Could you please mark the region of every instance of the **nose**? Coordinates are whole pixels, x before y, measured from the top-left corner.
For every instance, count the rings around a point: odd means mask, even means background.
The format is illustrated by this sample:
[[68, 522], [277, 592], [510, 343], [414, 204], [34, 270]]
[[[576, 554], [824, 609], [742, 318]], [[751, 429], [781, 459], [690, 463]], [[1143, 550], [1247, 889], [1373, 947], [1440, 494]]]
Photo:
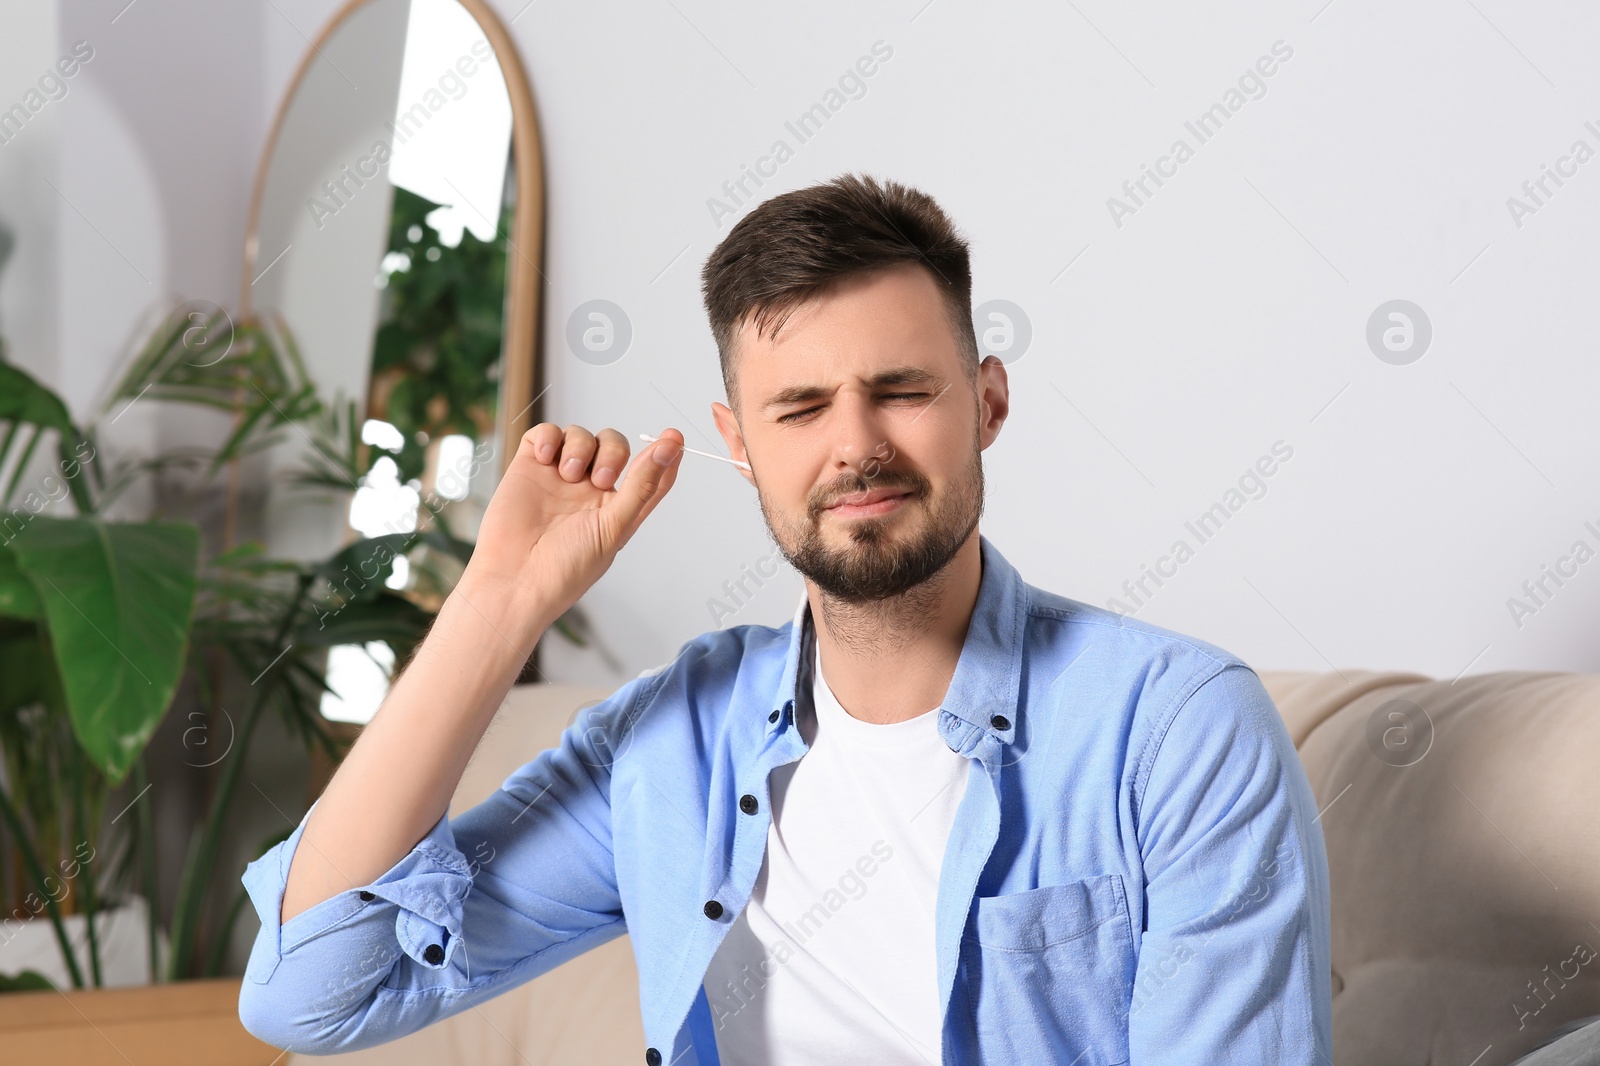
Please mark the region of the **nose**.
[[832, 445], [831, 467], [836, 476], [849, 469], [869, 478], [892, 452], [877, 408], [869, 397], [853, 391], [841, 390], [834, 400], [831, 423]]

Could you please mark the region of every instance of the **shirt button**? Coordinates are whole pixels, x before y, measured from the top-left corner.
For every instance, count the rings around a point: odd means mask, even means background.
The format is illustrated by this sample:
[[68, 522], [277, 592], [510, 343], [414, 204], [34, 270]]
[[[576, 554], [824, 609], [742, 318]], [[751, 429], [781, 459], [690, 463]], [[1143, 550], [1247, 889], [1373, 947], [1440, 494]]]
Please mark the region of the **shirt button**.
[[717, 900], [710, 900], [704, 904], [703, 911], [706, 917], [712, 920], [717, 920], [723, 915], [724, 911], [723, 906]]
[[660, 1052], [652, 1047], [647, 1049], [645, 1055], [645, 1059], [647, 1066], [660, 1066], [662, 1059]]
[[754, 795], [746, 794], [739, 801], [740, 810], [747, 815], [753, 815], [757, 813], [759, 809], [759, 804], [757, 799]]
[[369, 902], [375, 899], [375, 895], [371, 891], [362, 890], [359, 894], [359, 898], [364, 902]]
[[1009, 729], [1011, 724], [1008, 718], [1003, 715], [996, 715], [991, 718], [991, 725], [997, 730], [1003, 731]]
[[780, 715], [780, 710], [775, 710], [770, 713], [768, 719], [769, 723], [776, 723]]
[[424, 960], [431, 965], [438, 965], [443, 961], [445, 953], [441, 945], [435, 944], [431, 944], [424, 950]]

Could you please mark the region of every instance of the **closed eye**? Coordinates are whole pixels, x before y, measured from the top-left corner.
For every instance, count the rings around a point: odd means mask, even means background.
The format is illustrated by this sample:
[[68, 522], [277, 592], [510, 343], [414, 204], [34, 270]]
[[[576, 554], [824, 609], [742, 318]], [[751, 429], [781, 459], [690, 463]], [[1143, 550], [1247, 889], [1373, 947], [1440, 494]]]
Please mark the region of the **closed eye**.
[[[888, 400], [920, 400], [929, 396], [928, 392], [902, 392], [885, 394], [882, 398]], [[818, 407], [811, 407], [779, 416], [776, 420], [781, 423], [788, 423], [800, 419], [821, 409]]]

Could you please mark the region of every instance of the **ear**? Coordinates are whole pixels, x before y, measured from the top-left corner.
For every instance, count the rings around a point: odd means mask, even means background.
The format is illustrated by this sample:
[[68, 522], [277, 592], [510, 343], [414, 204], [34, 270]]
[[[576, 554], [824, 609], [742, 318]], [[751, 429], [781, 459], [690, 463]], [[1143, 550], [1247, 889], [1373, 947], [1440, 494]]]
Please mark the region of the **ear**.
[[[745, 446], [743, 435], [737, 419], [731, 409], [721, 402], [713, 402], [711, 406], [714, 421], [728, 448], [730, 456], [734, 459], [746, 463], [750, 462]], [[752, 485], [756, 482], [750, 469], [741, 467], [736, 467]]]
[[985, 357], [978, 369], [977, 385], [980, 402], [980, 450], [987, 449], [999, 435], [1002, 426], [1009, 413], [1009, 386], [1005, 365], [997, 356], [991, 355]]

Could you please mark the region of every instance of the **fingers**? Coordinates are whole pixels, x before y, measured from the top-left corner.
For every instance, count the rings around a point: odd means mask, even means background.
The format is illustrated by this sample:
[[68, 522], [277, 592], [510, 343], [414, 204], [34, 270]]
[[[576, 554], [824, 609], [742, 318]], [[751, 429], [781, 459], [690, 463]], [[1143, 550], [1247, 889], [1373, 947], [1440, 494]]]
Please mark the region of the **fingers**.
[[626, 438], [615, 429], [604, 428], [596, 436], [596, 448], [591, 479], [597, 488], [608, 489], [614, 486], [628, 461], [630, 447]]
[[531, 447], [535, 460], [544, 465], [549, 465], [559, 456], [564, 435], [562, 430], [552, 423], [542, 422], [525, 432], [522, 438], [525, 446]]
[[629, 444], [620, 432], [607, 428], [594, 435], [574, 424], [563, 429], [551, 423], [540, 423], [524, 433], [515, 469], [527, 470], [528, 458], [544, 467], [554, 466], [563, 480], [575, 484], [588, 476], [596, 487], [604, 490], [600, 510], [605, 528], [603, 538], [613, 551], [626, 542], [674, 483], [683, 445], [682, 432], [669, 428], [662, 431], [658, 440], [649, 444], [629, 463]]
[[628, 540], [673, 484], [682, 454], [683, 435], [675, 429], [664, 429], [656, 441], [643, 448], [629, 466], [621, 486], [604, 501], [603, 509], [612, 525], [612, 543], [619, 547]]
[[584, 479], [596, 449], [596, 437], [583, 427], [574, 424], [566, 427], [565, 434], [558, 465], [559, 476], [566, 482], [575, 483]]
[[627, 439], [615, 429], [605, 428], [594, 434], [575, 424], [563, 429], [552, 423], [540, 423], [524, 433], [523, 442], [540, 464], [557, 468], [558, 474], [565, 482], [576, 483], [588, 476], [597, 488], [608, 489], [615, 485], [628, 461], [630, 449]]

